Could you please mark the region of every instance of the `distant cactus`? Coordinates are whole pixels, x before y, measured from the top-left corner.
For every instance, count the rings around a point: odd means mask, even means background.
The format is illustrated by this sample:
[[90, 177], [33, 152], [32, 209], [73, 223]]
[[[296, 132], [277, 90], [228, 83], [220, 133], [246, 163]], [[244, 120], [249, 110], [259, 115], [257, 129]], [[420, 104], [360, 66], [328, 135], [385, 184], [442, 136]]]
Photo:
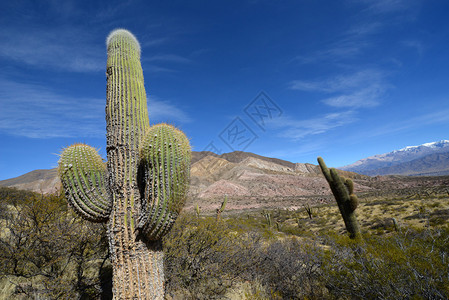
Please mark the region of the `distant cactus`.
[[324, 176], [328, 182], [332, 192], [337, 202], [339, 209], [344, 221], [347, 230], [349, 234], [352, 239], [360, 238], [360, 231], [358, 223], [356, 218], [355, 211], [358, 205], [358, 200], [357, 196], [353, 193], [354, 189], [353, 183], [351, 179], [345, 179], [339, 176], [336, 169], [332, 168], [329, 170], [321, 157], [318, 157], [318, 162], [320, 166], [322, 172]]
[[309, 205], [308, 203], [304, 205], [304, 208], [306, 212], [309, 217], [309, 219], [312, 219], [313, 217], [313, 209], [310, 205], [310, 203]]
[[399, 230], [399, 226], [397, 221], [396, 218], [392, 218], [392, 220], [393, 226], [396, 232], [400, 231]]
[[220, 207], [216, 211], [216, 219], [217, 221], [220, 220], [221, 214], [225, 209], [227, 202], [228, 198], [226, 194], [225, 197], [225, 198]]
[[164, 299], [164, 273], [161, 237], [169, 231], [177, 217], [185, 201], [188, 189], [191, 152], [189, 141], [184, 133], [170, 125], [161, 124], [150, 127], [148, 119], [147, 103], [140, 58], [140, 46], [136, 38], [127, 30], [120, 29], [112, 32], [107, 39], [107, 101], [106, 105], [107, 141], [107, 166], [95, 149], [84, 144], [76, 144], [65, 149], [59, 161], [59, 173], [67, 199], [76, 212], [86, 219], [96, 222], [108, 222], [109, 249], [113, 268], [113, 293], [115, 299]]
[[281, 231], [281, 226], [280, 222], [276, 221], [275, 223], [277, 232], [278, 231]]
[[264, 210], [262, 213], [262, 214], [267, 222], [267, 223], [270, 228], [272, 226], [272, 222], [271, 215], [270, 213]]
[[200, 208], [198, 204], [196, 204], [195, 209], [195, 211], [198, 219], [200, 216], [200, 211], [201, 213]]

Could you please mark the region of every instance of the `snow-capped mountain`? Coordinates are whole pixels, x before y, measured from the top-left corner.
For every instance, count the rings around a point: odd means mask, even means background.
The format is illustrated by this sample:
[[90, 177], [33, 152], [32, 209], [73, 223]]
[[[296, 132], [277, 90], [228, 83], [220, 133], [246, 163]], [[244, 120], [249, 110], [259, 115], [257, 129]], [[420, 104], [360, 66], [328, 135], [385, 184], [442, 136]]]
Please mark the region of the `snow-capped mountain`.
[[449, 140], [442, 140], [437, 142], [427, 143], [416, 146], [410, 146], [387, 153], [375, 155], [367, 158], [362, 159], [352, 164], [339, 168], [341, 169], [367, 175], [385, 175], [390, 174], [413, 175], [426, 175], [445, 174], [445, 169], [449, 173], [449, 162], [443, 158], [447, 156], [443, 156], [437, 154], [449, 153]]

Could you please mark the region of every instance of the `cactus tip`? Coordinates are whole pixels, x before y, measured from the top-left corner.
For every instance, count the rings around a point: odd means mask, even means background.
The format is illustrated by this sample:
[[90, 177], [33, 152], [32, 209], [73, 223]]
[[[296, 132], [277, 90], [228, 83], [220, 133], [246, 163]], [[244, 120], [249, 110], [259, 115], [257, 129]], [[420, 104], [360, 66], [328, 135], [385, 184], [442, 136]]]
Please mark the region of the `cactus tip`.
[[116, 38], [120, 36], [128, 39], [131, 43], [135, 45], [137, 50], [140, 56], [141, 50], [140, 44], [135, 36], [129, 31], [125, 29], [120, 28], [116, 28], [118, 29], [113, 30], [108, 36], [106, 40], [106, 45], [108, 50], [112, 41]]

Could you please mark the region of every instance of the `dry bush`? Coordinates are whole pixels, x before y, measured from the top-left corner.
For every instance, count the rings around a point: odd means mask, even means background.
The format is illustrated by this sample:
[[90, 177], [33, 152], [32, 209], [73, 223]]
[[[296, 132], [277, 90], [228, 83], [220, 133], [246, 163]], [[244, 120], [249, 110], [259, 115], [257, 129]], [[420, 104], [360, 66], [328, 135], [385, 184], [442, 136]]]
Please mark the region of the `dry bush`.
[[68, 299], [90, 299], [101, 296], [103, 284], [108, 283], [108, 278], [103, 283], [101, 279], [104, 274], [104, 263], [107, 256], [107, 252], [104, 227], [87, 223], [76, 217], [67, 209], [67, 205], [62, 196], [56, 195], [45, 196], [36, 194], [24, 194], [19, 197], [1, 199], [3, 203], [7, 203], [7, 210], [3, 211], [2, 221], [2, 232], [0, 236], [0, 276], [15, 285], [15, 297], [21, 298]]

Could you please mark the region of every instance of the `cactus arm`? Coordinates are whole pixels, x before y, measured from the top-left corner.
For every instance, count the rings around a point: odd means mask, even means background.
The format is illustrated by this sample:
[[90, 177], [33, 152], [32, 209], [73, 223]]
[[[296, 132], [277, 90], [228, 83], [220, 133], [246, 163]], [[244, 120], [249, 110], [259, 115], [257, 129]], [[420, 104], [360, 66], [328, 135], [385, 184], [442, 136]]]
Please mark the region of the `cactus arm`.
[[139, 219], [138, 229], [150, 240], [158, 240], [170, 230], [180, 211], [186, 199], [189, 181], [189, 174], [191, 151], [188, 139], [183, 133], [171, 125], [165, 124], [159, 124], [151, 127], [147, 133], [140, 151], [141, 167], [143, 170], [143, 177], [139, 180], [139, 184], [143, 193], [141, 199], [142, 203], [142, 207]]
[[64, 191], [69, 202], [77, 214], [88, 220], [95, 222], [103, 222], [107, 221], [112, 205], [106, 187], [106, 167], [101, 157], [95, 149], [89, 146], [81, 144], [75, 144], [65, 149], [61, 155], [59, 162], [58, 171]]
[[348, 178], [344, 180], [344, 184], [346, 187], [349, 194], [353, 194], [354, 190], [354, 184], [352, 180]]

